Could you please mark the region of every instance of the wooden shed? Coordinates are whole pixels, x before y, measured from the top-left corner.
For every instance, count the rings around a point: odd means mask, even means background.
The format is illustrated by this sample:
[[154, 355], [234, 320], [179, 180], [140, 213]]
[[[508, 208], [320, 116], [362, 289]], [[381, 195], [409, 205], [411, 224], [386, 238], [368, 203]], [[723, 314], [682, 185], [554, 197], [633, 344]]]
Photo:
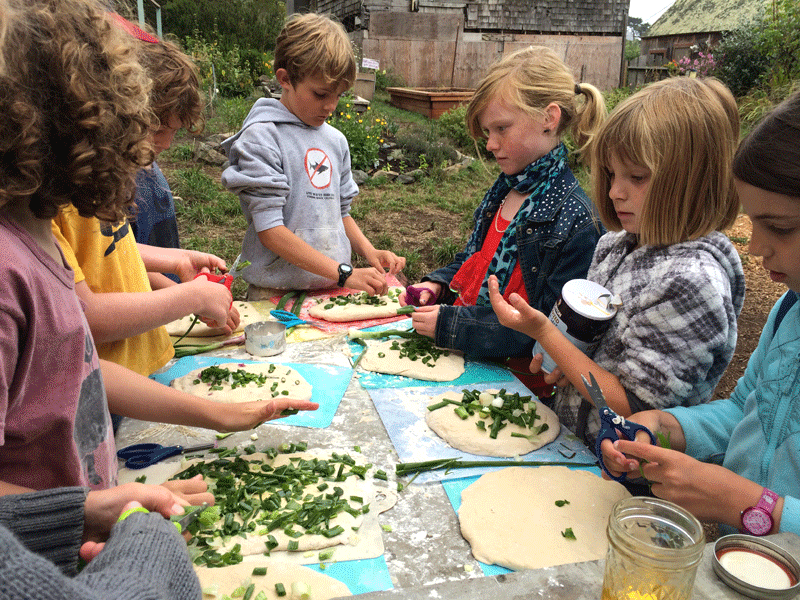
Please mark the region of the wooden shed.
[[733, 30], [751, 23], [761, 12], [771, 6], [771, 0], [705, 0], [701, 4], [694, 0], [677, 0], [648, 30], [641, 38], [641, 55], [637, 63], [629, 66], [629, 84], [634, 85], [645, 82], [641, 79], [645, 70], [650, 72], [651, 77], [671, 61], [679, 61], [684, 58], [696, 59], [700, 52], [707, 53], [720, 40], [724, 32]]
[[545, 45], [555, 50], [572, 69], [577, 80], [593, 83], [604, 90], [620, 86], [629, 0], [437, 0], [310, 0], [310, 10], [333, 14], [345, 24], [355, 43], [362, 49], [363, 57], [379, 61], [381, 68], [391, 69], [410, 87], [433, 88], [474, 88], [492, 63], [505, 54], [529, 45]]

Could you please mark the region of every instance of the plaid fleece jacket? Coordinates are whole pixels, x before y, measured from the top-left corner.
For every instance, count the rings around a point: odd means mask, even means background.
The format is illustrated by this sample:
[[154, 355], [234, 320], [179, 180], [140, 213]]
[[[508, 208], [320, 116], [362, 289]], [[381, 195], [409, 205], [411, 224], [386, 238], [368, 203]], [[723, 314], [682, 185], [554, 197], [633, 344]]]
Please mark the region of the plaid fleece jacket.
[[[695, 405], [710, 401], [715, 388], [734, 353], [737, 337], [737, 320], [742, 308], [745, 290], [744, 274], [738, 253], [724, 233], [715, 232], [698, 239], [666, 246], [646, 246], [635, 248], [636, 237], [623, 231], [608, 233], [601, 238], [595, 251], [587, 278], [602, 285], [621, 297], [623, 304], [592, 357], [599, 366], [616, 375], [625, 389], [633, 411]], [[570, 386], [559, 390], [554, 407], [562, 423], [577, 434], [592, 448], [599, 428], [599, 414]]]

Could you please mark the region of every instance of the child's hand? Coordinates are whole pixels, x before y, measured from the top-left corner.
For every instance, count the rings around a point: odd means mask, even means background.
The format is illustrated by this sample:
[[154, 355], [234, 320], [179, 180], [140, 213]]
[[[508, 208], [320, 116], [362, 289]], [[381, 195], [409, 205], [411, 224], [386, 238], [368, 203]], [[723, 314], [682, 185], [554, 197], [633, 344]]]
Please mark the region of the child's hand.
[[217, 270], [224, 272], [227, 270], [225, 261], [217, 256], [207, 253], [188, 250], [182, 250], [174, 269], [172, 272], [179, 277], [182, 282], [186, 282], [190, 281], [202, 272], [209, 272], [213, 273]]
[[[545, 383], [550, 384], [554, 384], [562, 388], [570, 384], [569, 380], [563, 374], [560, 368], [557, 366], [549, 373], [543, 373]], [[543, 360], [543, 354], [539, 353], [533, 356], [529, 368], [532, 373], [537, 373], [541, 371]]]
[[253, 429], [264, 422], [282, 417], [282, 411], [287, 409], [308, 410], [317, 410], [320, 405], [312, 401], [283, 398], [269, 400], [226, 405], [215, 411], [214, 416], [216, 423], [215, 429], [223, 433]]
[[185, 501], [190, 505], [197, 506], [205, 502], [210, 505], [214, 505], [214, 496], [208, 491], [208, 487], [201, 475], [197, 475], [189, 479], [183, 480], [171, 480], [161, 484], [175, 495]]
[[347, 288], [366, 291], [369, 295], [384, 295], [388, 290], [388, 286], [383, 272], [375, 268], [356, 268], [353, 272], [347, 279], [345, 284]]
[[[138, 483], [129, 483], [104, 490], [90, 491], [86, 498], [84, 510], [85, 524], [84, 528], [83, 541], [101, 542], [106, 540], [112, 528], [123, 511], [123, 507], [134, 500], [149, 511], [158, 512], [167, 518], [176, 514], [183, 514], [184, 508], [188, 502], [165, 487]], [[213, 503], [213, 495], [210, 502]]]
[[430, 281], [426, 281], [413, 286], [409, 286], [421, 291], [417, 301], [409, 294], [407, 290], [402, 292], [398, 298], [399, 302], [402, 306], [410, 305], [419, 306], [425, 306], [436, 302], [442, 290], [442, 285], [438, 283]]
[[214, 328], [220, 328], [225, 330], [224, 334], [229, 334], [238, 326], [239, 318], [238, 311], [234, 312], [232, 305], [232, 295], [225, 285], [209, 281], [204, 276], [180, 285], [192, 286], [193, 297], [195, 301], [195, 307], [189, 312], [198, 314], [203, 322]]
[[431, 338], [435, 337], [436, 324], [438, 319], [439, 305], [421, 306], [416, 308], [412, 316], [412, 323], [416, 332], [420, 334]]
[[535, 339], [541, 333], [543, 328], [549, 321], [545, 314], [529, 306], [516, 292], [509, 297], [510, 303], [503, 298], [499, 291], [499, 284], [496, 276], [491, 274], [488, 284], [492, 306], [501, 324], [505, 326], [525, 334]]
[[401, 271], [404, 267], [406, 263], [406, 259], [397, 255], [391, 251], [385, 250], [377, 250], [369, 256], [365, 257], [372, 266], [380, 270], [387, 270], [389, 274], [394, 275]]

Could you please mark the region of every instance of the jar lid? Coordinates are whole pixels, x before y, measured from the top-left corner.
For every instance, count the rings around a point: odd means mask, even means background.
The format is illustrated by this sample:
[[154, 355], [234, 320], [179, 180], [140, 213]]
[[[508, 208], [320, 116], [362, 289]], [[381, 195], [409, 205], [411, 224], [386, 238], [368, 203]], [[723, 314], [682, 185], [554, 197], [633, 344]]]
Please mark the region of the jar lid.
[[561, 296], [571, 309], [582, 316], [593, 320], [604, 321], [609, 320], [615, 316], [619, 307], [622, 303], [619, 297], [613, 294], [603, 286], [592, 281], [584, 279], [574, 279], [565, 283], [562, 289]]
[[761, 600], [783, 600], [793, 598], [800, 592], [800, 565], [787, 550], [766, 539], [742, 534], [734, 534], [720, 537], [714, 545], [713, 570], [724, 583], [733, 589], [747, 596]]

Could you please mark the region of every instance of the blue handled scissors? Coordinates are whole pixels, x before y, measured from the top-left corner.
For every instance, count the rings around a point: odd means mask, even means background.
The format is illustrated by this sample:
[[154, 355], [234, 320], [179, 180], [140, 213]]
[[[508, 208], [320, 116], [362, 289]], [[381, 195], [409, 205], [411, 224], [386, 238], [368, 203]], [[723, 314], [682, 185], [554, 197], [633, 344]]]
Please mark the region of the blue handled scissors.
[[306, 324], [319, 329], [323, 329], [320, 326], [310, 321], [306, 320], [300, 318], [290, 311], [274, 309], [270, 311], [270, 315], [274, 317], [279, 321], [285, 324], [288, 329], [297, 325]]
[[141, 469], [152, 465], [160, 461], [169, 457], [188, 452], [197, 451], [208, 449], [215, 447], [214, 442], [186, 448], [180, 445], [170, 446], [165, 446], [155, 443], [143, 443], [131, 445], [121, 449], [117, 452], [117, 456], [121, 459], [125, 460], [125, 467], [132, 469]]
[[617, 477], [611, 474], [604, 463], [601, 450], [602, 440], [609, 439], [613, 442], [619, 439], [620, 432], [628, 440], [635, 440], [637, 432], [642, 431], [648, 435], [652, 444], [656, 446], [657, 440], [653, 433], [646, 427], [626, 420], [608, 407], [601, 389], [593, 374], [590, 372], [591, 384], [582, 374], [581, 377], [595, 405], [598, 409], [601, 423], [600, 430], [596, 439], [595, 451], [601, 467], [610, 478], [616, 481], [623, 481], [628, 477], [623, 473]]

